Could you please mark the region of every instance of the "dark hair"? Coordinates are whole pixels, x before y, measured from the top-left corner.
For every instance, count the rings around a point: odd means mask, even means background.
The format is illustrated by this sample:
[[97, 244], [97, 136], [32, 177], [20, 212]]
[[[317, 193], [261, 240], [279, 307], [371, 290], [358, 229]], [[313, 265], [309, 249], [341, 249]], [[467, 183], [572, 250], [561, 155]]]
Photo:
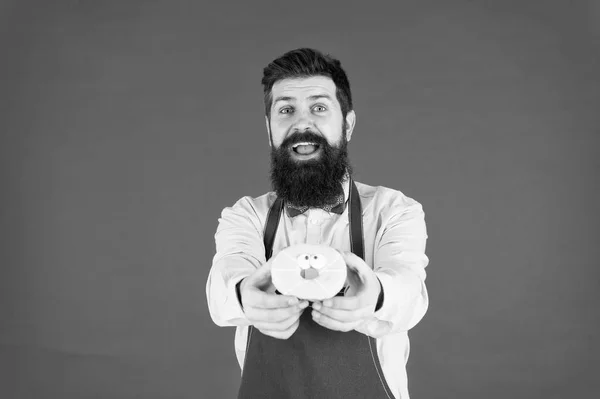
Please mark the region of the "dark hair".
[[263, 77], [261, 82], [264, 90], [265, 113], [270, 119], [270, 109], [273, 101], [272, 94], [272, 87], [277, 81], [288, 78], [296, 78], [318, 76], [325, 76], [332, 79], [336, 87], [336, 96], [341, 108], [344, 119], [349, 111], [353, 109], [350, 85], [349, 81], [345, 72], [342, 68], [340, 61], [330, 56], [313, 49], [307, 48], [301, 48], [288, 52], [271, 62], [268, 66], [263, 69]]

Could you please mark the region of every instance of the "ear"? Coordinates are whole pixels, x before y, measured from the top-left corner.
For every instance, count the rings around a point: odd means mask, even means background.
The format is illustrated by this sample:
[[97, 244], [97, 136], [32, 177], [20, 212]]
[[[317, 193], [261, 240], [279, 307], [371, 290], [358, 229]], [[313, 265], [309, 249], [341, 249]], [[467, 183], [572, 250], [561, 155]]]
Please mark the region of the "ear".
[[272, 141], [270, 125], [268, 116], [266, 114], [265, 116], [265, 120], [266, 128], [268, 135], [269, 146], [272, 147]]
[[351, 139], [352, 134], [355, 126], [356, 120], [356, 116], [355, 112], [352, 110], [347, 113], [346, 118], [346, 131], [344, 132], [346, 136], [348, 143]]

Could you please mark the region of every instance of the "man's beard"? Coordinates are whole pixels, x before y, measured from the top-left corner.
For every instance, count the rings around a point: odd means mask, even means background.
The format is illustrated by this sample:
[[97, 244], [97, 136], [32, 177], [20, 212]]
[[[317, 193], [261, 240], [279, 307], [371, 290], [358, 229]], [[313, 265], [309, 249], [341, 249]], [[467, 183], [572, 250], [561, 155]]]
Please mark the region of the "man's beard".
[[[297, 206], [321, 207], [326, 204], [334, 203], [339, 195], [343, 192], [341, 187], [345, 174], [352, 175], [352, 169], [348, 159], [346, 138], [343, 134], [341, 141], [337, 146], [330, 146], [326, 139], [310, 131], [303, 133], [297, 133], [287, 138], [277, 149], [273, 146], [271, 150], [271, 178], [272, 186], [277, 195], [284, 200]], [[302, 161], [294, 160], [290, 151], [292, 145], [301, 142], [312, 142], [318, 144], [321, 152], [317, 158]]]

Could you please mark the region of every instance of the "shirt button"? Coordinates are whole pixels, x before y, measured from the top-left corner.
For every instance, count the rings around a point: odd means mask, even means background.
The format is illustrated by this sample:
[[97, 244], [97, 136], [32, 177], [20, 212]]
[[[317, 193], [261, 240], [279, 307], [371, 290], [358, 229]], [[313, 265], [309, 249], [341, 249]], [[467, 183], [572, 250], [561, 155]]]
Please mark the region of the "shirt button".
[[320, 220], [316, 219], [310, 219], [311, 224], [316, 225], [320, 223]]

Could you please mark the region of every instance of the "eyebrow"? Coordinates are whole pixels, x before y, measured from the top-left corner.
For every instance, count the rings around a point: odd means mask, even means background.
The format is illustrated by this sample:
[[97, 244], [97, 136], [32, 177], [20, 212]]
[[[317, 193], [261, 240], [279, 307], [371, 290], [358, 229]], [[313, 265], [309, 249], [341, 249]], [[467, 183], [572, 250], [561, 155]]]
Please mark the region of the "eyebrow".
[[[323, 98], [327, 99], [331, 101], [333, 99], [327, 94], [316, 94], [318, 95], [313, 95], [308, 97], [309, 100], [315, 100]], [[280, 101], [291, 101], [295, 99], [294, 97], [284, 96], [279, 96], [274, 99], [273, 104], [274, 104]]]

